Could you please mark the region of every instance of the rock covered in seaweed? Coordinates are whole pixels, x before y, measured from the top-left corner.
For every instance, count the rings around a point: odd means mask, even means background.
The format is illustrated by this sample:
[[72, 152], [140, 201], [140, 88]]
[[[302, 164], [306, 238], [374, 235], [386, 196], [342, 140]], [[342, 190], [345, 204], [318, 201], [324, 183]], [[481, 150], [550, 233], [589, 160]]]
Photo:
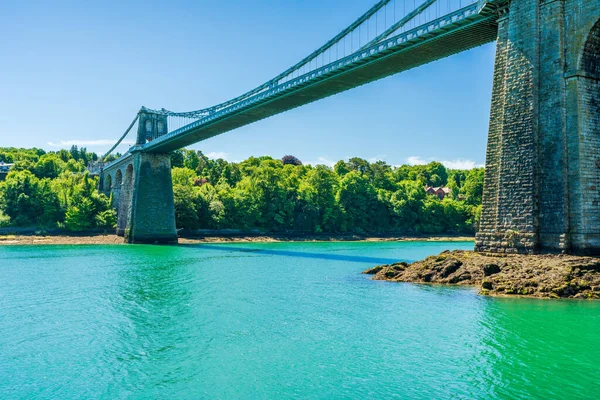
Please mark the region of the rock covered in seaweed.
[[362, 273], [374, 275], [373, 279], [403, 282], [478, 286], [481, 294], [500, 295], [517, 295], [552, 298], [575, 298], [600, 299], [600, 258], [563, 255], [509, 255], [483, 254], [470, 251], [447, 251], [435, 256], [428, 257], [424, 260], [408, 264], [404, 262], [378, 266], [367, 270]]

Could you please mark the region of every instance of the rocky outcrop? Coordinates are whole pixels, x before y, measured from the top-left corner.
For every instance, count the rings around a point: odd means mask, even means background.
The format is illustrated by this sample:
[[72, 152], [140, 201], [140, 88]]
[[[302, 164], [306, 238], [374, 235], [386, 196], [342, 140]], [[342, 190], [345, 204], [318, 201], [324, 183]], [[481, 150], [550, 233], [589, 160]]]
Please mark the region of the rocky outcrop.
[[362, 273], [375, 275], [373, 279], [401, 282], [476, 286], [480, 288], [480, 293], [488, 295], [515, 295], [545, 298], [567, 298], [600, 299], [600, 258], [563, 255], [511, 255], [485, 254], [468, 251], [446, 251], [439, 255], [409, 264], [402, 262], [374, 267]]

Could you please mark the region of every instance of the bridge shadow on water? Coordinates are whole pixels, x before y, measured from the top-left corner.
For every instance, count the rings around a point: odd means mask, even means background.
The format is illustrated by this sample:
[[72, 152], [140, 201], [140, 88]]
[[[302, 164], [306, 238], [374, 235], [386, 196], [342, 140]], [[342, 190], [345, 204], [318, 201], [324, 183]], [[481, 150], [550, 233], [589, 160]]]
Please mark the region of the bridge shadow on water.
[[[378, 264], [389, 264], [401, 261], [394, 258], [373, 257], [354, 255], [346, 255], [322, 253], [297, 251], [266, 249], [246, 248], [235, 247], [227, 245], [195, 244], [185, 245], [185, 247], [189, 247], [219, 251], [231, 253], [249, 253], [259, 255], [267, 255], [319, 259], [333, 261], [339, 261], [363, 263]], [[402, 260], [408, 262], [411, 260]]]

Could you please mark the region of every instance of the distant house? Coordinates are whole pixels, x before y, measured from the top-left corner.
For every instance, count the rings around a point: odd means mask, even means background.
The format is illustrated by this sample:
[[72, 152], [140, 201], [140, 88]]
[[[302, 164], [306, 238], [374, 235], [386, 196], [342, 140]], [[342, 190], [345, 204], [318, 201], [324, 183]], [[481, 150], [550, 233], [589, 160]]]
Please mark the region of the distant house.
[[2, 162], [0, 162], [0, 181], [4, 181], [9, 172], [13, 165], [14, 164], [9, 164]]
[[446, 187], [435, 187], [427, 186], [426, 185], [425, 190], [427, 194], [435, 195], [441, 200], [442, 200], [451, 193], [451, 189]]

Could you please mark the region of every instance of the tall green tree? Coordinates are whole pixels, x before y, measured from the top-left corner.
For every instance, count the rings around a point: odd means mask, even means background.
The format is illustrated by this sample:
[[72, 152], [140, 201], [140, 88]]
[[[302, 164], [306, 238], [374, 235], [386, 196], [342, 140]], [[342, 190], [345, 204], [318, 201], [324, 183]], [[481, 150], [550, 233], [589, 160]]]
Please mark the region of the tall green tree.
[[34, 171], [36, 176], [42, 179], [44, 178], [53, 179], [57, 178], [65, 166], [65, 164], [58, 155], [50, 153], [51, 154], [46, 154], [40, 157], [39, 161], [35, 164]]
[[374, 215], [379, 205], [379, 202], [376, 191], [367, 178], [357, 171], [351, 171], [342, 178], [340, 182], [340, 187], [337, 196], [337, 201], [341, 208], [341, 211], [344, 217], [344, 223], [341, 229], [359, 232], [359, 233], [371, 231], [376, 227], [376, 221], [374, 221]]
[[57, 195], [50, 189], [50, 181], [47, 179], [39, 179], [29, 171], [15, 171], [9, 173], [5, 181], [0, 186], [0, 207], [4, 214], [8, 215], [12, 223], [17, 226], [31, 226], [35, 225], [48, 226], [56, 224], [60, 216], [60, 205]]
[[461, 192], [464, 196], [467, 203], [474, 206], [478, 205], [482, 203], [482, 199], [484, 182], [484, 177], [485, 173], [483, 168], [477, 168], [469, 171], [467, 175], [463, 186]]
[[317, 233], [324, 232], [332, 232], [337, 230], [336, 193], [338, 189], [339, 183], [337, 175], [331, 170], [325, 166], [320, 165], [308, 171], [305, 178], [299, 183], [297, 208], [295, 214], [295, 227], [299, 230]]

